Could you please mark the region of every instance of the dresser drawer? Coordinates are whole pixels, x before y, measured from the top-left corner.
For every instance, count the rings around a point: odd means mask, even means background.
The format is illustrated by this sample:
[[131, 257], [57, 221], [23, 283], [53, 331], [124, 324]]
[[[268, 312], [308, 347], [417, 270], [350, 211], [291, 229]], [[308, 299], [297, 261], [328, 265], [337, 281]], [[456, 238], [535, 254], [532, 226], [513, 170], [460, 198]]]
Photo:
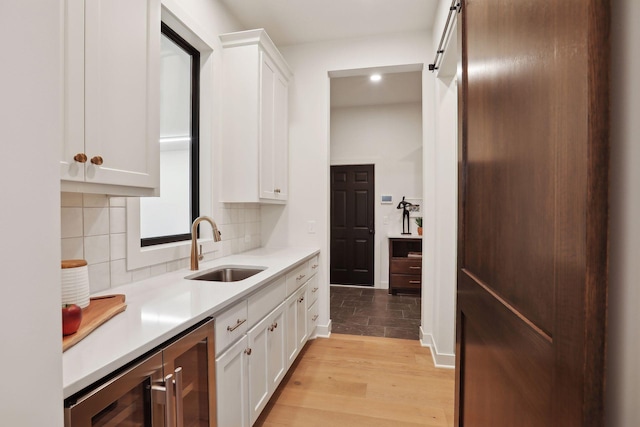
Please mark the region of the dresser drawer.
[[392, 288], [413, 289], [421, 289], [421, 276], [417, 275], [397, 274], [390, 274], [390, 285]]
[[422, 259], [410, 259], [406, 258], [402, 259], [392, 258], [390, 264], [390, 273], [409, 274], [414, 274], [420, 276], [422, 269]]
[[248, 314], [247, 301], [243, 300], [221, 313], [215, 316], [215, 344], [216, 354], [220, 354], [224, 350], [237, 339], [246, 333], [248, 329]]
[[297, 266], [297, 267], [286, 275], [286, 285], [287, 297], [294, 292], [309, 279], [310, 275], [308, 269], [309, 262], [305, 262]]

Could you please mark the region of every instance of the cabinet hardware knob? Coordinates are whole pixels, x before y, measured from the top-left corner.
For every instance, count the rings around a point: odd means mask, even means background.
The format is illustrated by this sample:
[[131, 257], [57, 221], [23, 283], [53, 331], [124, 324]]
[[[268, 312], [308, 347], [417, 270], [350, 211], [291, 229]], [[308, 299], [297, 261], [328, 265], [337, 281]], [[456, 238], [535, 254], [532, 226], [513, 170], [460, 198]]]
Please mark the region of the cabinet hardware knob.
[[85, 153], [78, 153], [73, 157], [74, 161], [78, 162], [79, 163], [85, 163], [87, 160], [88, 159]]
[[238, 319], [236, 325], [232, 326], [227, 326], [227, 331], [232, 332], [236, 329], [241, 325], [246, 322], [247, 319], [242, 319], [244, 320]]
[[250, 348], [246, 348], [244, 352], [248, 355], [250, 356], [252, 352], [252, 349]]
[[277, 328], [278, 327], [278, 323], [276, 321], [274, 324], [274, 328]]
[[302, 274], [296, 278], [296, 280], [300, 280], [304, 278], [306, 275]]
[[298, 300], [299, 303], [302, 303], [304, 301], [304, 297], [300, 297]]
[[95, 156], [90, 159], [91, 163], [98, 166], [103, 164], [103, 158], [100, 156]]
[[318, 264], [313, 264], [315, 265], [311, 265], [313, 266], [310, 268], [315, 269], [318, 267]]
[[312, 293], [314, 293], [320, 288], [316, 287], [312, 289]]
[[317, 314], [313, 316], [312, 321], [316, 321], [319, 316], [318, 314]]
[[281, 193], [281, 190], [279, 188], [275, 188], [274, 191], [274, 193], [278, 193], [277, 194]]

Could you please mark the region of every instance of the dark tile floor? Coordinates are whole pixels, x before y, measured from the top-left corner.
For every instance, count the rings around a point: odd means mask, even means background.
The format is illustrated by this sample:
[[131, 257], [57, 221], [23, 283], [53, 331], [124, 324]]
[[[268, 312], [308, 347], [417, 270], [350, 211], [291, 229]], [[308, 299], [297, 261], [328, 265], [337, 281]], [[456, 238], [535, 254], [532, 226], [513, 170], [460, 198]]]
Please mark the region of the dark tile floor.
[[350, 287], [331, 285], [330, 290], [330, 313], [332, 321], [332, 333], [411, 339], [419, 339], [419, 332], [421, 313], [421, 300], [419, 295], [390, 295], [387, 290], [359, 287]]

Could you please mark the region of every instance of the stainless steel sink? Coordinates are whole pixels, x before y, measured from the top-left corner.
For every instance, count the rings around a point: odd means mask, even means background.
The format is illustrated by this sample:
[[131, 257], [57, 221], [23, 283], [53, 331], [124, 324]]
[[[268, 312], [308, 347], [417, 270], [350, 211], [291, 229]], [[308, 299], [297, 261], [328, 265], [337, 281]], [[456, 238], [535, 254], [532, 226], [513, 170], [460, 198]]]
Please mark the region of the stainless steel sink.
[[200, 272], [196, 272], [195, 274], [185, 277], [185, 279], [206, 281], [223, 282], [234, 282], [243, 280], [253, 276], [266, 269], [266, 267], [244, 266], [222, 266]]

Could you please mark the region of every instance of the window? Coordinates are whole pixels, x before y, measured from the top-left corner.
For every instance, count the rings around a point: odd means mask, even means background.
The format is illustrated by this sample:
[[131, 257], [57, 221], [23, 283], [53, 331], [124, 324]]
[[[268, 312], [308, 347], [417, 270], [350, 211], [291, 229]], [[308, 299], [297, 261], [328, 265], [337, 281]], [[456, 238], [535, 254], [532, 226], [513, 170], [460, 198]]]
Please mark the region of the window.
[[140, 199], [140, 239], [142, 247], [189, 240], [191, 236], [190, 225], [199, 215], [199, 106], [200, 56], [199, 51], [162, 22], [160, 73], [160, 197]]

